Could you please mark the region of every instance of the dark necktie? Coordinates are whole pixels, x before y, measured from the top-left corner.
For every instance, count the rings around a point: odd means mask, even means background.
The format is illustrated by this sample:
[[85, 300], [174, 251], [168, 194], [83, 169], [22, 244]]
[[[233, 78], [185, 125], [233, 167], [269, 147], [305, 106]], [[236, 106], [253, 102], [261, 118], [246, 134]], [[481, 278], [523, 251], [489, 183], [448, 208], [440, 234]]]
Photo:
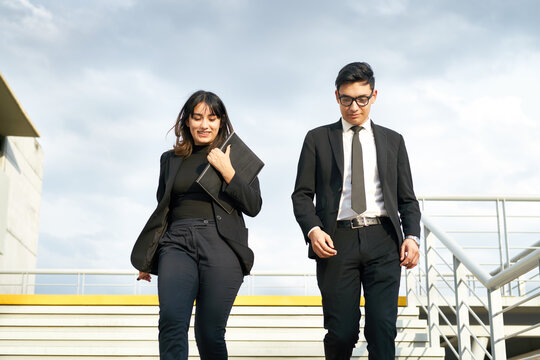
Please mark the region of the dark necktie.
[[362, 148], [359, 139], [359, 132], [364, 128], [360, 126], [353, 126], [352, 129], [354, 132], [352, 143], [352, 150], [351, 154], [352, 158], [352, 178], [351, 182], [352, 184], [351, 189], [352, 203], [351, 207], [356, 213], [361, 214], [366, 210], [366, 198], [364, 180], [363, 159]]

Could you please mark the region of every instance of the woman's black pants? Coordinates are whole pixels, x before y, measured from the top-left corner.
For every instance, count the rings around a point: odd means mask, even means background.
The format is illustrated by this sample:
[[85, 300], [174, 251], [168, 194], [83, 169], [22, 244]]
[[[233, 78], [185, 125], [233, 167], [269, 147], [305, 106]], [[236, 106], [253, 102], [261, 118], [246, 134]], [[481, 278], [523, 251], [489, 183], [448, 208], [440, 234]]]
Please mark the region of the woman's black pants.
[[214, 222], [202, 219], [189, 219], [174, 221], [160, 241], [158, 271], [158, 291], [160, 308], [159, 329], [160, 360], [188, 360], [188, 332], [194, 300], [196, 300], [195, 325], [195, 336], [201, 360], [210, 360], [227, 359], [228, 354], [225, 342], [225, 328], [234, 300], [243, 281], [243, 275], [238, 258], [218, 233]]

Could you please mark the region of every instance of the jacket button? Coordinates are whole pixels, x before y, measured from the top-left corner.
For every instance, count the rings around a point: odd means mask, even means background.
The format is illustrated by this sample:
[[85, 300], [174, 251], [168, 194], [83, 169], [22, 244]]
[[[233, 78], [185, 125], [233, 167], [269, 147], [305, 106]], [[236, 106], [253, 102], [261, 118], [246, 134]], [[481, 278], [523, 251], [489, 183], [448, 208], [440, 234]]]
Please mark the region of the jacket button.
[[218, 221], [222, 219], [220, 215], [217, 215], [216, 218]]

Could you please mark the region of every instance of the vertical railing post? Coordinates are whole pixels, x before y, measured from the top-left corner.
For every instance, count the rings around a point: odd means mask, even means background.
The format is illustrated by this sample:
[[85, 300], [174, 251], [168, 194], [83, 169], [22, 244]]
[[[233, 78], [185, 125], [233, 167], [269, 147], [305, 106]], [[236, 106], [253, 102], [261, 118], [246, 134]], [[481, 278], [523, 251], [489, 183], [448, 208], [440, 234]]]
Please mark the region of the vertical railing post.
[[439, 321], [439, 314], [437, 308], [439, 301], [439, 295], [436, 289], [436, 283], [437, 275], [434, 269], [436, 260], [435, 249], [435, 235], [431, 233], [425, 226], [424, 230], [425, 238], [424, 245], [426, 282], [428, 318], [429, 342], [431, 347], [438, 348], [440, 347], [440, 341], [438, 329]]
[[[504, 259], [503, 244], [504, 233], [506, 232], [502, 225], [505, 222], [503, 221], [504, 213], [502, 217], [501, 215], [501, 211], [500, 200], [496, 198], [496, 204], [495, 202], [496, 207], [497, 223], [498, 243], [499, 247], [499, 263], [501, 271], [502, 271], [506, 268]], [[505, 291], [504, 288], [503, 291]]]
[[416, 277], [415, 273], [416, 269], [417, 268], [409, 270], [405, 270], [406, 272], [406, 291], [407, 307], [417, 307], [418, 303], [415, 295], [417, 290]]
[[495, 289], [487, 289], [490, 324], [491, 340], [491, 347], [493, 360], [506, 360], [506, 353], [505, 340], [501, 340], [504, 336], [504, 322], [502, 310], [502, 301], [501, 288]]
[[23, 294], [27, 294], [28, 292], [28, 286], [27, 288], [28, 280], [28, 273], [26, 272], [25, 271], [22, 275], [22, 292]]
[[516, 279], [518, 288], [518, 296], [526, 296], [527, 291], [526, 288], [526, 279], [525, 279], [521, 276]]
[[468, 289], [466, 284], [467, 278], [467, 271], [464, 265], [454, 256], [453, 259], [456, 309], [456, 322], [460, 360], [470, 360], [471, 340], [468, 329], [469, 323], [469, 312], [466, 306], [468, 295]]
[[[508, 228], [506, 210], [506, 199], [503, 199], [502, 202], [503, 221], [504, 227], [504, 245], [505, 265], [506, 263], [505, 269], [510, 267], [510, 254], [509, 249]], [[508, 295], [512, 296], [512, 282], [509, 282], [507, 286], [508, 288]]]

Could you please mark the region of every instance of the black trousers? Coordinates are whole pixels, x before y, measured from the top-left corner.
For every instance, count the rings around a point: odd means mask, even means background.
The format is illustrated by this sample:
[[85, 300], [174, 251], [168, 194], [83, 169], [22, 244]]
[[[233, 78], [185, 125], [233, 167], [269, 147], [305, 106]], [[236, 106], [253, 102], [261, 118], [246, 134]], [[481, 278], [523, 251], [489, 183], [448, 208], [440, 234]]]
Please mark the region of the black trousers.
[[225, 340], [225, 328], [234, 300], [243, 281], [243, 275], [238, 258], [218, 233], [214, 222], [201, 219], [190, 219], [174, 221], [160, 241], [158, 271], [158, 292], [160, 308], [159, 329], [160, 360], [188, 360], [188, 332], [194, 300], [196, 300], [195, 327], [195, 336], [201, 360], [216, 360], [227, 359], [228, 355]]
[[386, 360], [395, 359], [395, 345], [398, 295], [400, 280], [399, 250], [397, 237], [389, 219], [383, 218], [383, 223], [355, 229], [337, 227], [333, 240], [337, 254], [333, 257], [317, 260], [317, 278], [322, 297], [324, 317], [324, 326], [328, 331], [324, 339], [324, 343], [326, 359], [338, 360], [350, 358], [354, 347], [359, 338], [359, 323], [361, 315], [359, 306], [361, 287], [363, 288], [365, 301], [365, 325], [364, 334], [368, 345], [369, 359]]

